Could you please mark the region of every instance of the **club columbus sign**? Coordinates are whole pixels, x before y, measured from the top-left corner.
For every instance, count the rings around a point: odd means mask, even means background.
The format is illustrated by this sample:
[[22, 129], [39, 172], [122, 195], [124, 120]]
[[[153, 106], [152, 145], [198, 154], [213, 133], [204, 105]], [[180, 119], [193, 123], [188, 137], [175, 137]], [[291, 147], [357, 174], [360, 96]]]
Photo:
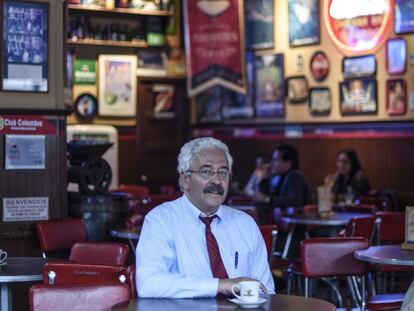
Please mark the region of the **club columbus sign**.
[[338, 48], [347, 54], [360, 54], [373, 52], [382, 45], [386, 38], [392, 24], [393, 0], [325, 0], [323, 10], [326, 27], [331, 38]]

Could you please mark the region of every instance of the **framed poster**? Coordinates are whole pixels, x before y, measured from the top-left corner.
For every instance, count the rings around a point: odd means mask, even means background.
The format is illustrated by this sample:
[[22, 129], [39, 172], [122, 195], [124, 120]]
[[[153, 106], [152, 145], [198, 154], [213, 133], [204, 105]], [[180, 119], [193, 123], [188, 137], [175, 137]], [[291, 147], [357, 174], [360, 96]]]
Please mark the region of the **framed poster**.
[[325, 80], [327, 77], [329, 73], [330, 66], [329, 64], [329, 60], [326, 54], [322, 51], [318, 51], [313, 54], [310, 64], [310, 69], [313, 77], [317, 82], [321, 82]]
[[414, 2], [411, 0], [395, 0], [394, 7], [394, 29], [396, 34], [401, 34], [414, 33]]
[[8, 0], [4, 0], [2, 10], [3, 28], [2, 35], [3, 48], [2, 55], [2, 91], [35, 92], [48, 92], [48, 44], [48, 16], [49, 8], [47, 3], [31, 2]]
[[79, 95], [75, 101], [74, 106], [74, 110], [77, 117], [83, 120], [89, 120], [96, 116], [98, 108], [97, 102], [96, 98], [92, 94], [84, 93], [80, 95]]
[[405, 73], [406, 69], [407, 55], [407, 48], [406, 41], [402, 38], [393, 38], [387, 40], [386, 49], [386, 65], [388, 74], [393, 75], [397, 75]]
[[288, 0], [288, 8], [289, 30], [289, 45], [292, 47], [307, 45], [318, 44], [320, 41], [320, 29], [319, 6], [319, 0]]
[[223, 105], [222, 114], [225, 119], [240, 118], [251, 118], [254, 112], [248, 95], [238, 93], [228, 89], [222, 87], [222, 97]]
[[136, 80], [137, 57], [130, 55], [104, 55], [100, 54], [99, 59], [99, 116], [111, 116], [132, 117], [136, 115]]
[[406, 113], [407, 99], [407, 90], [406, 81], [402, 79], [394, 79], [392, 80], [388, 80], [386, 85], [387, 89], [386, 94], [387, 98], [386, 103], [386, 110], [388, 115], [403, 115]]
[[5, 135], [5, 170], [30, 169], [35, 169], [40, 170], [45, 169], [46, 165], [45, 164], [45, 135]]
[[283, 54], [270, 54], [266, 55], [255, 55], [255, 97], [256, 117], [275, 117], [280, 118], [284, 116], [284, 61]]
[[152, 88], [153, 98], [153, 116], [156, 118], [174, 118], [176, 115], [175, 101], [174, 100], [175, 89], [174, 85], [170, 84], [154, 84]]
[[294, 76], [296, 77], [291, 77], [287, 79], [287, 95], [289, 103], [302, 103], [308, 100], [309, 91], [308, 90], [308, 84], [305, 76]]
[[245, 32], [246, 48], [251, 49], [270, 49], [274, 47], [274, 0], [245, 0]]
[[331, 110], [331, 94], [330, 89], [325, 87], [320, 87], [322, 88], [311, 88], [309, 91], [309, 108], [312, 116], [327, 116], [330, 114]]
[[374, 55], [364, 55], [366, 56], [344, 57], [342, 63], [342, 71], [345, 78], [358, 77], [362, 77], [375, 76], [376, 72], [376, 59]]
[[351, 79], [340, 82], [340, 110], [342, 115], [356, 115], [377, 114], [377, 84], [375, 79], [369, 78], [354, 78], [356, 79]]
[[198, 123], [214, 123], [223, 121], [222, 113], [222, 109], [223, 105], [221, 97], [221, 92], [222, 86], [214, 86], [201, 93], [195, 97], [196, 113], [196, 118]]

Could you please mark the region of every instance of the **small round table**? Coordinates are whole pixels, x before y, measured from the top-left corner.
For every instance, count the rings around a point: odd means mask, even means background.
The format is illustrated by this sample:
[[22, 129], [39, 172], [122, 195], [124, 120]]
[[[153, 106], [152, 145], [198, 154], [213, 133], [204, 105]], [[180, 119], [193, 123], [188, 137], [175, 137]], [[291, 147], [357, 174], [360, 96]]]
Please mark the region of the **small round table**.
[[399, 265], [414, 266], [414, 251], [406, 250], [402, 249], [400, 245], [379, 245], [377, 246], [371, 246], [364, 250], [359, 250], [354, 252], [354, 257], [359, 260], [366, 261], [371, 263], [380, 264], [395, 265]]
[[19, 282], [25, 282], [40, 281], [43, 279], [42, 270], [44, 265], [48, 260], [43, 258], [37, 257], [8, 257], [6, 260], [7, 264], [1, 267], [0, 276], [1, 289], [1, 293], [0, 297], [1, 301], [0, 310], [5, 311], [12, 310], [10, 301], [9, 303], [9, 298], [11, 295], [10, 288], [8, 287], [8, 283]]
[[133, 240], [138, 240], [140, 235], [140, 228], [115, 228], [110, 231], [110, 235], [114, 237], [126, 239], [128, 239], [129, 242], [131, 246], [135, 253], [135, 245]]
[[[138, 299], [133, 299], [127, 302], [117, 304], [110, 309], [113, 310], [119, 310], [130, 311], [134, 310], [145, 311], [161, 310], [176, 311], [189, 310], [206, 311], [231, 310], [240, 309], [239, 306], [229, 301], [225, 298], [210, 298], [188, 299], [166, 299], [144, 298], [140, 298]], [[258, 308], [261, 310], [272, 311], [289, 311], [293, 310], [298, 311], [331, 311], [336, 310], [335, 306], [328, 302], [319, 299], [296, 296], [281, 295], [280, 294], [267, 296], [268, 301]]]

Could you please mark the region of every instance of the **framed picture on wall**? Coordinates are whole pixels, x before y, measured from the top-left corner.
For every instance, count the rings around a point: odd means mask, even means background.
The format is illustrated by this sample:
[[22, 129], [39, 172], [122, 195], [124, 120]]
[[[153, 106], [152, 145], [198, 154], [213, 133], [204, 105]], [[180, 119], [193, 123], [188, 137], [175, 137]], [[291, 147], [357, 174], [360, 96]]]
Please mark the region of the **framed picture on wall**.
[[318, 51], [313, 54], [310, 64], [310, 69], [313, 77], [317, 82], [321, 82], [325, 80], [328, 76], [330, 67], [329, 60], [326, 54], [322, 51]]
[[245, 32], [246, 48], [251, 49], [270, 49], [274, 47], [274, 0], [245, 0]]
[[319, 6], [319, 0], [288, 0], [289, 44], [292, 47], [317, 44], [320, 42], [320, 29]]
[[414, 2], [411, 0], [395, 0], [394, 7], [394, 29], [396, 34], [401, 34], [414, 33]]
[[387, 40], [386, 47], [386, 66], [388, 74], [393, 75], [397, 75], [405, 73], [406, 69], [407, 55], [407, 48], [406, 41], [402, 38], [393, 38]]
[[294, 76], [296, 77], [291, 77], [287, 79], [287, 95], [289, 103], [302, 103], [307, 101], [308, 99], [309, 92], [308, 88], [308, 84], [305, 76]]
[[309, 106], [311, 114], [315, 116], [327, 116], [330, 114], [331, 110], [331, 94], [330, 89], [325, 87], [320, 87], [322, 88], [313, 88], [309, 89]]
[[98, 108], [97, 101], [95, 97], [91, 94], [87, 93], [84, 93], [79, 95], [76, 99], [74, 103], [74, 110], [75, 114], [79, 119], [84, 120], [89, 120], [96, 116]]
[[156, 118], [174, 118], [176, 114], [175, 104], [174, 99], [175, 89], [174, 85], [168, 84], [155, 84], [152, 86], [153, 100], [153, 116]]
[[215, 86], [210, 88], [203, 92], [202, 92], [195, 96], [195, 100], [196, 114], [197, 123], [215, 123], [223, 121], [222, 111], [223, 105], [221, 97], [221, 86]]
[[402, 79], [393, 79], [387, 81], [386, 86], [387, 87], [386, 92], [387, 99], [386, 100], [386, 110], [388, 115], [403, 115], [406, 113], [407, 99], [407, 90], [406, 81]]
[[340, 93], [340, 110], [342, 115], [360, 115], [377, 114], [377, 84], [375, 79], [371, 78], [356, 78], [354, 79], [349, 79], [339, 83]]
[[374, 55], [367, 55], [363, 56], [349, 57], [344, 57], [342, 63], [342, 71], [345, 78], [360, 77], [364, 77], [375, 76], [376, 72], [376, 59]]
[[132, 55], [106, 55], [100, 54], [99, 59], [99, 116], [109, 116], [132, 117], [136, 115], [136, 80], [137, 57]]

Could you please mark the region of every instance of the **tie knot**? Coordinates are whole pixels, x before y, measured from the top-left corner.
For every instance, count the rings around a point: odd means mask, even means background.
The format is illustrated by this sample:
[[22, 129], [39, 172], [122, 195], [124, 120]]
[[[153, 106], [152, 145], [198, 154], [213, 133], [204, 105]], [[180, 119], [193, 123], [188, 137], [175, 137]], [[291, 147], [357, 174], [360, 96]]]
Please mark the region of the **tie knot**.
[[210, 225], [212, 222], [217, 216], [218, 215], [214, 215], [210, 217], [205, 217], [199, 216], [200, 220], [207, 226], [211, 226]]

